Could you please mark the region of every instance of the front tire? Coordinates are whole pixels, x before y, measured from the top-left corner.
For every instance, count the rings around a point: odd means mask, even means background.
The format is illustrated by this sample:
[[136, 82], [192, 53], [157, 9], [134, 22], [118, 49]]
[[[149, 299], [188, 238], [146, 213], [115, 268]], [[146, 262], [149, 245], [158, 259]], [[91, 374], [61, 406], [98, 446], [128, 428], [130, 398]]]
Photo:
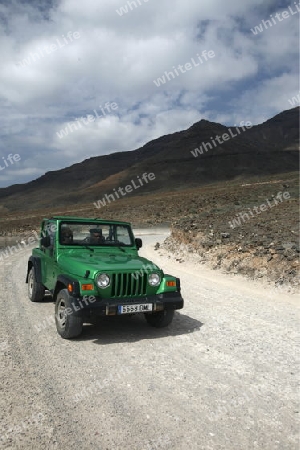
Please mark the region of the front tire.
[[38, 302], [42, 301], [45, 295], [45, 288], [42, 283], [36, 281], [35, 271], [34, 267], [32, 267], [29, 272], [28, 277], [28, 295], [29, 299], [33, 302]]
[[152, 326], [157, 328], [161, 328], [166, 327], [171, 324], [172, 321], [174, 316], [174, 310], [164, 310], [159, 312], [155, 312], [151, 314], [146, 313], [145, 316], [147, 323]]
[[[55, 308], [55, 319], [57, 331], [60, 336], [65, 339], [69, 339], [74, 338], [78, 336], [82, 333], [83, 323], [83, 319], [82, 315], [75, 314], [72, 308], [72, 303], [67, 289], [62, 289], [58, 294], [56, 299]], [[69, 315], [67, 309], [72, 310], [72, 311]]]

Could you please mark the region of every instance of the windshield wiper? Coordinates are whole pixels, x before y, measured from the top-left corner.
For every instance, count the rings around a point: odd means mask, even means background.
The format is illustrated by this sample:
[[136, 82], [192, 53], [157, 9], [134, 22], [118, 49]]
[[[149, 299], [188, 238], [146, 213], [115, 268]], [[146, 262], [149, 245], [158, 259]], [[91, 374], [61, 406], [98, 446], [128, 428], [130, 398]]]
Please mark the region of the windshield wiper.
[[123, 252], [127, 253], [126, 252], [126, 251], [121, 247], [125, 245], [124, 243], [120, 242], [112, 242], [111, 245], [106, 245], [109, 247], [111, 246], [116, 247]]
[[94, 248], [92, 248], [85, 244], [82, 244], [84, 245], [80, 245], [87, 249], [93, 252], [94, 252]]

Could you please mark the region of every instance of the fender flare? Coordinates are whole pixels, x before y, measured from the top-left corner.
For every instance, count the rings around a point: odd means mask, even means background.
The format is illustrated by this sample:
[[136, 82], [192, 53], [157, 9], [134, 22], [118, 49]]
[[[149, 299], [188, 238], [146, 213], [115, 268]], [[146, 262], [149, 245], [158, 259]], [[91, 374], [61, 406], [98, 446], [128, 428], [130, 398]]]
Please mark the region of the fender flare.
[[26, 279], [26, 283], [28, 283], [28, 276], [30, 271], [32, 267], [34, 267], [35, 277], [36, 282], [41, 283], [42, 283], [42, 273], [41, 260], [39, 257], [31, 256], [29, 257], [28, 263]]
[[69, 291], [69, 295], [73, 297], [80, 297], [80, 285], [78, 281], [74, 278], [68, 275], [63, 274], [59, 274], [61, 275], [58, 275], [57, 280], [53, 294], [53, 298], [55, 299], [57, 294], [62, 287], [62, 284], [66, 288], [68, 288], [68, 284], [72, 286], [72, 290], [71, 294]]

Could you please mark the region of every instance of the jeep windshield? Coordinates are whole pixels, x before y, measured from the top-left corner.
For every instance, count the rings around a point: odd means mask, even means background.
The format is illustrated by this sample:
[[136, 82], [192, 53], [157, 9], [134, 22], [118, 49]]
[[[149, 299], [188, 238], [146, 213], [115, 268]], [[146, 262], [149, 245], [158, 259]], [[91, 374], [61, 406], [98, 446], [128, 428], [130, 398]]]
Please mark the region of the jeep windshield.
[[98, 247], [103, 246], [107, 247], [112, 246], [129, 247], [134, 245], [134, 241], [131, 228], [127, 225], [107, 223], [85, 222], [73, 222], [65, 221], [60, 224], [59, 237], [59, 241], [61, 245], [70, 246], [78, 246], [87, 247], [94, 246]]

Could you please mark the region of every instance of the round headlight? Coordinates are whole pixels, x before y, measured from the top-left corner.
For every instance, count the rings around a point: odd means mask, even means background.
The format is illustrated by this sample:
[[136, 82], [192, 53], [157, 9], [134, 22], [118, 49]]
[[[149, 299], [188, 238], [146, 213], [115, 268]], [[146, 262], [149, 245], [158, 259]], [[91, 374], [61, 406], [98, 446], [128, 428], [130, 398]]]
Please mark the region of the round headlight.
[[99, 288], [105, 288], [109, 286], [110, 282], [110, 278], [107, 274], [103, 273], [101, 274], [99, 274], [96, 278], [96, 283]]
[[150, 286], [158, 286], [160, 284], [161, 280], [160, 276], [156, 273], [152, 273], [154, 274], [150, 274], [148, 278], [148, 283], [149, 281]]

